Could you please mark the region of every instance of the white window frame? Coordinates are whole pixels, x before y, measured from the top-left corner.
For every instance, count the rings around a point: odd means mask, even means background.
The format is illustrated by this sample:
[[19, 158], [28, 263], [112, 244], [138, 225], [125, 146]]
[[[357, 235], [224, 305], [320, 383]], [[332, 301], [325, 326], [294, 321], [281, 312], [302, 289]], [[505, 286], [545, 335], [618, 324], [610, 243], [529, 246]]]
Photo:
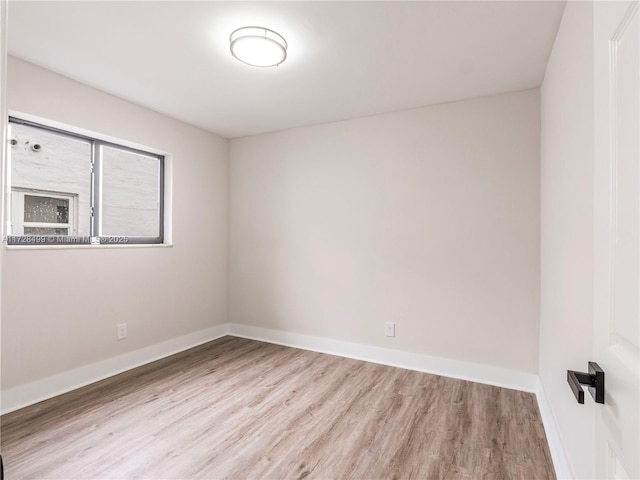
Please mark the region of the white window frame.
[[[24, 227], [47, 228], [68, 228], [67, 236], [77, 236], [78, 232], [78, 222], [77, 213], [78, 195], [60, 192], [27, 189], [16, 187], [11, 188], [11, 231], [13, 235], [24, 235]], [[67, 200], [69, 207], [68, 215], [69, 219], [68, 223], [24, 222], [24, 195]]]

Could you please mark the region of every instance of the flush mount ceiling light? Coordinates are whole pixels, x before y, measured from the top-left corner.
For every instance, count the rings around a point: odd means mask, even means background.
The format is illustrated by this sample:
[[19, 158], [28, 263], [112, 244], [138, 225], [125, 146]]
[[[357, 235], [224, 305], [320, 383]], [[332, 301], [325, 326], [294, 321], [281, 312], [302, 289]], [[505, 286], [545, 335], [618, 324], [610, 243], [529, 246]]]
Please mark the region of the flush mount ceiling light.
[[259, 67], [267, 67], [276, 66], [282, 63], [286, 58], [288, 45], [284, 38], [275, 31], [262, 27], [243, 27], [234, 31], [230, 36], [230, 48], [232, 55], [240, 61], [246, 64]]

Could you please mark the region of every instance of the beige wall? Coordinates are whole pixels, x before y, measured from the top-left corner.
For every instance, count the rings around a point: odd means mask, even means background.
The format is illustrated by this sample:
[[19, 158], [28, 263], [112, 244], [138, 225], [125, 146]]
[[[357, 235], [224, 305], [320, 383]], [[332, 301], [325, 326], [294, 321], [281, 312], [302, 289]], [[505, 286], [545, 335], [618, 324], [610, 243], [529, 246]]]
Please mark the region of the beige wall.
[[566, 369], [584, 371], [591, 357], [593, 336], [593, 268], [593, 121], [593, 5], [589, 2], [568, 2], [553, 49], [541, 90], [542, 131], [541, 136], [541, 267], [540, 376], [572, 469], [577, 478], [594, 478], [593, 454], [594, 446], [593, 417], [595, 404], [589, 401], [579, 407], [566, 381]]
[[[227, 317], [227, 286], [228, 142], [220, 137], [138, 106], [10, 56], [8, 70], [8, 107], [13, 110], [58, 121], [171, 153], [173, 166], [173, 247], [138, 248], [9, 250], [4, 252], [2, 303], [2, 389], [9, 388], [223, 323]], [[125, 341], [116, 342], [116, 323], [127, 322], [129, 335]]]
[[[393, 348], [535, 373], [538, 366], [539, 252], [539, 90], [531, 90], [238, 139], [231, 140], [230, 271], [230, 321], [257, 326]], [[396, 322], [396, 338], [384, 338], [385, 321]]]

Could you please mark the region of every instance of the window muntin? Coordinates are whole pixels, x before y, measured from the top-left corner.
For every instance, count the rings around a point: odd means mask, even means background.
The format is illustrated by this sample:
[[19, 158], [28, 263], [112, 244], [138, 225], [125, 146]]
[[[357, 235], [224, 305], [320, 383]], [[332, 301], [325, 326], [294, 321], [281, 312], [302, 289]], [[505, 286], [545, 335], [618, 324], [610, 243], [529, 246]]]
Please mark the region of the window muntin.
[[10, 117], [10, 155], [11, 219], [7, 243], [11, 245], [56, 244], [150, 244], [163, 242], [164, 156], [150, 153]]

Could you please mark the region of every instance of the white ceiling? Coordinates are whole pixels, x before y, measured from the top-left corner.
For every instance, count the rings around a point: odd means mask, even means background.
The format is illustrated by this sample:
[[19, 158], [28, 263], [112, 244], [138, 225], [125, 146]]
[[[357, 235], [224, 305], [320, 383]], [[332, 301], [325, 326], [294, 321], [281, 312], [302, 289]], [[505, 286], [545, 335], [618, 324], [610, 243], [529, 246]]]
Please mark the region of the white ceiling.
[[[9, 1], [9, 53], [179, 119], [231, 138], [475, 97], [536, 87], [541, 83], [565, 2], [543, 1], [513, 2], [509, 1], [355, 2], [238, 2], [172, 1], [108, 2], [16, 1]], [[288, 59], [280, 66], [268, 69], [247, 66], [234, 59], [229, 52], [228, 36], [236, 28], [248, 25], [264, 26], [278, 31], [289, 43]]]

